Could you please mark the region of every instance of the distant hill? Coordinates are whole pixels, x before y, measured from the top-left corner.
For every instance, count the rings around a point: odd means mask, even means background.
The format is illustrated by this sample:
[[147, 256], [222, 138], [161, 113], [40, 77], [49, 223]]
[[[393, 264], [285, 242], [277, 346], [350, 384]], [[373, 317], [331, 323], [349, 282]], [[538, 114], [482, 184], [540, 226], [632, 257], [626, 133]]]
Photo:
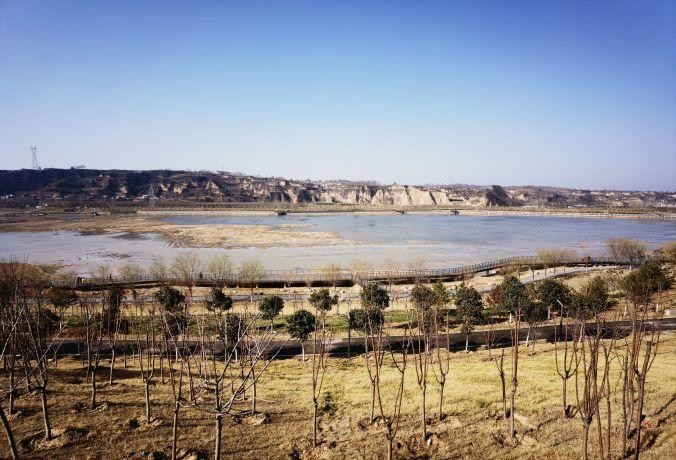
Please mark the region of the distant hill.
[[331, 203], [387, 205], [460, 205], [477, 207], [492, 206], [587, 207], [676, 207], [676, 192], [599, 191], [529, 186], [503, 187], [499, 186], [443, 185], [428, 186], [382, 185], [371, 182], [298, 180], [244, 175], [222, 172], [206, 172], [158, 170], [136, 171], [123, 170], [57, 169], [50, 168], [37, 171], [24, 169], [0, 171], [0, 204], [10, 205], [23, 203], [59, 201], [73, 203], [99, 202], [162, 203], [236, 203], [259, 202], [300, 203]]

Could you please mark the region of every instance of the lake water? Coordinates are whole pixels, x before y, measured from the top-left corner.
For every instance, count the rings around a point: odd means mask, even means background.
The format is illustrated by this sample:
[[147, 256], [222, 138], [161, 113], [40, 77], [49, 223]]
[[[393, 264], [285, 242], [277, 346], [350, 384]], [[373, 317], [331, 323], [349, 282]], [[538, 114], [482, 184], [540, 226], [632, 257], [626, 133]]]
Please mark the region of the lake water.
[[127, 235], [84, 235], [74, 232], [22, 232], [0, 233], [0, 258], [19, 258], [41, 263], [56, 262], [65, 264], [82, 273], [95, 264], [106, 264], [117, 268], [131, 261], [144, 265], [156, 258], [170, 260], [181, 252], [195, 250], [206, 260], [218, 253], [228, 253], [236, 267], [242, 260], [259, 259], [267, 269], [291, 269], [320, 268], [330, 263], [338, 263], [345, 267], [358, 260], [367, 262], [374, 267], [382, 267], [386, 259], [394, 259], [404, 267], [413, 260], [424, 260], [427, 267], [445, 267], [518, 255], [532, 255], [540, 249], [569, 248], [581, 255], [598, 255], [603, 253], [607, 239], [618, 237], [636, 238], [653, 247], [669, 241], [676, 241], [676, 222], [640, 219], [615, 219], [541, 216], [490, 216], [410, 214], [401, 215], [335, 214], [311, 215], [292, 214], [285, 216], [209, 216], [181, 215], [165, 217], [165, 221], [185, 225], [222, 224], [235, 225], [264, 225], [273, 227], [297, 223], [297, 231], [325, 231], [338, 233], [348, 244], [307, 247], [235, 248], [173, 248], [157, 235], [134, 237]]

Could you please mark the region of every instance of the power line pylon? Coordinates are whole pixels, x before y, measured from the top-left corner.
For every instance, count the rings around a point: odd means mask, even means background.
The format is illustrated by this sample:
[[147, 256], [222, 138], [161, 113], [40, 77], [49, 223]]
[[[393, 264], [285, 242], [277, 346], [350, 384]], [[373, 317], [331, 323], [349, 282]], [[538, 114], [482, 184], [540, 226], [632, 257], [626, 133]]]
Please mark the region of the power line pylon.
[[37, 148], [36, 146], [32, 146], [31, 148], [32, 156], [32, 169], [36, 171], [39, 169], [37, 158]]

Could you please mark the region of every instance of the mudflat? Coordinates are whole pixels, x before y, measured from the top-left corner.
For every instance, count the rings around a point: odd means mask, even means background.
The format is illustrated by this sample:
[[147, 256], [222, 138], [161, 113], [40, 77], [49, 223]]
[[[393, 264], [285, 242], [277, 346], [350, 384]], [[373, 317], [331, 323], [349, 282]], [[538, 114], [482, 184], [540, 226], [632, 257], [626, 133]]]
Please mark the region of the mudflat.
[[45, 216], [40, 218], [15, 222], [0, 222], [0, 232], [9, 232], [20, 231], [24, 232], [65, 231], [79, 232], [85, 234], [123, 234], [132, 235], [157, 234], [163, 237], [170, 245], [178, 247], [226, 247], [230, 248], [257, 247], [261, 248], [274, 246], [287, 247], [301, 247], [350, 243], [333, 232], [313, 231], [305, 230], [303, 224], [261, 225], [237, 225], [217, 224], [187, 225], [165, 222], [158, 217], [146, 216], [128, 216], [102, 215], [73, 218]]

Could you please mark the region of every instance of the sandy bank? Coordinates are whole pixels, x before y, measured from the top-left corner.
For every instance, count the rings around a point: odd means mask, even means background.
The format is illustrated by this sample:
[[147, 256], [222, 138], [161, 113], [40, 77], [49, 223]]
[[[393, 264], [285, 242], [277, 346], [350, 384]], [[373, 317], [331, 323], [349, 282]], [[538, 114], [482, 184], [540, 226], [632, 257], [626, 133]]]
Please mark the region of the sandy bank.
[[302, 247], [341, 244], [353, 244], [335, 233], [302, 230], [303, 226], [284, 224], [278, 226], [205, 224], [201, 225], [181, 225], [170, 223], [148, 216], [90, 216], [77, 219], [49, 218], [19, 222], [0, 223], [0, 232], [20, 231], [24, 232], [63, 231], [72, 231], [87, 234], [116, 234], [120, 233], [132, 235], [159, 234], [173, 246], [180, 247], [216, 247], [229, 248], [258, 247]]

